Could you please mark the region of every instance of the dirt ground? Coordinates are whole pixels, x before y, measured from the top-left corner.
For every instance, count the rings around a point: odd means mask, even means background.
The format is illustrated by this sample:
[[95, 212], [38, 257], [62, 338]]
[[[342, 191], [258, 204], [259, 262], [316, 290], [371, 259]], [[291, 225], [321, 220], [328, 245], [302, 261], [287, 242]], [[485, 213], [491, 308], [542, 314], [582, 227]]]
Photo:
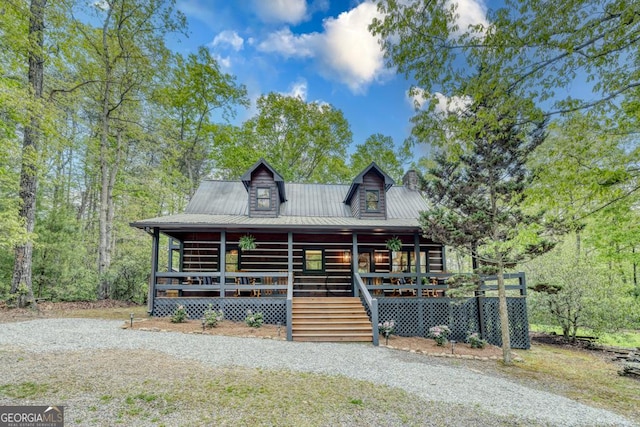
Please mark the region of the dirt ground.
[[[279, 328], [274, 325], [263, 325], [259, 328], [252, 328], [241, 322], [223, 321], [214, 328], [207, 328], [203, 330], [201, 321], [190, 320], [184, 323], [172, 323], [169, 318], [146, 318], [142, 319], [134, 319], [133, 328], [143, 330], [160, 332], [171, 331], [212, 335], [220, 335], [246, 337], [254, 337], [286, 340], [286, 327]], [[496, 360], [502, 357], [502, 349], [488, 344], [484, 349], [475, 349], [464, 343], [454, 343], [452, 353], [451, 342], [442, 347], [437, 346], [434, 340], [417, 337], [400, 337], [392, 334], [388, 342], [388, 347], [425, 354], [447, 357], [473, 358], [483, 360]], [[379, 341], [380, 345], [385, 345], [385, 338], [380, 336]], [[131, 323], [125, 322], [122, 328], [129, 328]]]
[[[119, 314], [130, 311], [136, 311], [133, 328], [156, 332], [165, 332], [172, 331], [186, 333], [191, 333], [245, 337], [256, 337], [268, 339], [286, 339], [286, 328], [266, 324], [259, 328], [250, 328], [244, 322], [221, 321], [216, 328], [206, 328], [203, 332], [201, 321], [191, 320], [184, 323], [171, 323], [169, 318], [160, 318], [144, 317], [138, 306], [120, 301], [106, 300], [91, 302], [64, 302], [56, 303], [46, 302], [38, 304], [38, 311], [26, 309], [8, 309], [0, 304], [0, 322], [24, 321], [39, 318], [62, 317], [82, 317], [83, 312], [87, 313], [86, 317], [99, 318], [114, 318], [110, 313], [115, 312]], [[454, 343], [452, 352], [451, 342], [443, 347], [436, 346], [435, 340], [417, 337], [400, 337], [393, 334], [388, 341], [388, 347], [401, 350], [438, 356], [482, 360], [499, 360], [502, 356], [502, 351], [499, 347], [488, 345], [483, 349], [474, 349], [465, 343]], [[379, 340], [380, 346], [385, 345], [385, 338], [380, 336]], [[130, 328], [130, 322], [123, 322], [123, 328]], [[519, 359], [516, 351], [513, 358]], [[122, 318], [126, 316], [122, 315], [115, 318]]]

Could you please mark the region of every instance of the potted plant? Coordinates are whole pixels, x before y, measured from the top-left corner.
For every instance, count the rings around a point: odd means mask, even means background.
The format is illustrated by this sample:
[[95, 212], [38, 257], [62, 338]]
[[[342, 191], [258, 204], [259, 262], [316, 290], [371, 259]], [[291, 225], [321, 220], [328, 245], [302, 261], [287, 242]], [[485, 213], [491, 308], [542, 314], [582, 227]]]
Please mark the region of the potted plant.
[[242, 236], [241, 236], [239, 240], [239, 248], [244, 251], [256, 249], [255, 237], [249, 234], [246, 235]]
[[387, 240], [386, 241], [386, 245], [387, 249], [388, 249], [395, 252], [400, 251], [402, 247], [402, 241], [396, 236], [395, 236]]

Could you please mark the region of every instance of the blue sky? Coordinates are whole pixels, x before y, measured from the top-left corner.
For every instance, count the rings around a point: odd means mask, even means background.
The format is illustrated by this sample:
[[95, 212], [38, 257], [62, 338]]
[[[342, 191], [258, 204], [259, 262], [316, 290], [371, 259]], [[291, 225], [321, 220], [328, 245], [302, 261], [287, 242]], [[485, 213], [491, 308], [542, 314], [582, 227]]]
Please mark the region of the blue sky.
[[[341, 110], [350, 124], [353, 135], [353, 147], [364, 142], [369, 135], [379, 133], [391, 136], [399, 146], [410, 133], [410, 117], [414, 114], [413, 101], [406, 95], [411, 83], [385, 67], [383, 56], [376, 39], [368, 32], [367, 25], [379, 14], [373, 1], [337, 0], [178, 0], [176, 7], [186, 15], [189, 25], [189, 38], [169, 45], [184, 54], [195, 51], [198, 46], [207, 46], [216, 57], [225, 71], [236, 76], [239, 83], [246, 85], [253, 106], [258, 96], [271, 92], [301, 96], [306, 101], [326, 102]], [[458, 0], [461, 26], [471, 23], [485, 22], [486, 8], [482, 0]], [[254, 107], [238, 112], [238, 122], [244, 121], [256, 112]]]

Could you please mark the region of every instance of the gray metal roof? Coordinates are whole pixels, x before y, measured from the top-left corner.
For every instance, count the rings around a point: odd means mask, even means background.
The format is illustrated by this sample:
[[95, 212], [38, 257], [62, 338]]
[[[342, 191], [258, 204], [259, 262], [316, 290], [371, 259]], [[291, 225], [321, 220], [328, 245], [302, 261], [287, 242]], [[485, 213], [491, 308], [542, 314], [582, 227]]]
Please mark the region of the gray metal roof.
[[420, 211], [428, 209], [428, 204], [418, 191], [413, 191], [401, 186], [392, 186], [387, 192], [387, 219], [359, 219], [352, 216], [350, 207], [342, 202], [350, 189], [350, 185], [286, 183], [287, 201], [281, 204], [280, 215], [275, 218], [249, 218], [248, 213], [248, 194], [242, 182], [217, 181], [207, 180], [202, 183], [194, 195], [183, 214], [173, 215], [148, 219], [132, 223], [133, 226], [141, 228], [157, 226], [163, 228], [219, 227], [223, 228], [256, 227], [275, 228], [280, 227], [295, 228], [390, 229], [415, 228], [419, 227], [418, 219]]

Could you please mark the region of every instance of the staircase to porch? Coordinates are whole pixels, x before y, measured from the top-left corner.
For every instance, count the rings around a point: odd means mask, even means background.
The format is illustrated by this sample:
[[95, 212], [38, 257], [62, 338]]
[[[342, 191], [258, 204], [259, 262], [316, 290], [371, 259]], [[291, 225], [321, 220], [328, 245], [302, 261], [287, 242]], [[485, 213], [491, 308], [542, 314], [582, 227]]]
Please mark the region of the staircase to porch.
[[323, 298], [303, 297], [297, 297], [292, 299], [292, 337], [294, 341], [347, 341], [352, 342], [357, 341], [372, 342], [372, 326], [368, 316], [359, 298], [355, 297], [327, 297]]

